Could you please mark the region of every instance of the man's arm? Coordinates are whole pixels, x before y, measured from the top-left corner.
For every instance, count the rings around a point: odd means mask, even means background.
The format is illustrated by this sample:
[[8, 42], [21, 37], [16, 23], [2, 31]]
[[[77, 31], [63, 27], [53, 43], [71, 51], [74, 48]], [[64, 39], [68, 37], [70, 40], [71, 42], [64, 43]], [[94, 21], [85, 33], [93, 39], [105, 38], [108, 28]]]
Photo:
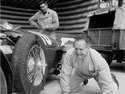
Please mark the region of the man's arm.
[[38, 24], [37, 19], [38, 11], [37, 13], [30, 18], [29, 17], [29, 22], [31, 25], [37, 27], [35, 28], [40, 28]]
[[73, 69], [70, 63], [71, 63], [70, 57], [69, 54], [65, 53], [67, 54], [63, 57], [62, 69], [61, 70], [60, 79], [60, 83], [62, 91], [63, 92], [68, 92], [66, 93], [70, 92], [70, 89], [69, 85], [72, 72]]
[[100, 84], [100, 85], [102, 88], [101, 87], [102, 94], [117, 94], [117, 85], [115, 84], [114, 83], [111, 76], [110, 69], [107, 67], [106, 66], [103, 70], [99, 71], [99, 75], [98, 76], [99, 80], [98, 80]]
[[114, 83], [113, 78], [112, 80], [110, 69], [108, 64], [105, 59], [101, 56], [101, 54], [94, 50], [90, 49], [91, 53], [92, 60], [94, 65], [95, 71], [99, 72], [98, 73], [98, 74], [95, 78], [95, 79], [97, 82], [101, 90], [102, 94], [117, 94], [116, 91], [117, 91], [116, 87], [117, 89], [117, 85], [115, 84]]
[[98, 74], [97, 78], [94, 79], [97, 79], [97, 83], [98, 82], [102, 92], [102, 94], [118, 94], [116, 92], [117, 88], [116, 90], [114, 89], [118, 87], [116, 86], [115, 86], [113, 81], [111, 75], [110, 69], [106, 61], [103, 57], [99, 56], [97, 57], [99, 58], [95, 58], [95, 62], [97, 62], [97, 68]]
[[31, 25], [37, 27], [35, 28], [39, 28], [38, 24], [37, 24], [35, 20], [34, 22], [34, 20], [30, 18], [29, 21], [29, 22]]
[[48, 26], [46, 29], [53, 30], [57, 29], [59, 26], [59, 20], [58, 16], [56, 12], [52, 10], [52, 23], [49, 25]]

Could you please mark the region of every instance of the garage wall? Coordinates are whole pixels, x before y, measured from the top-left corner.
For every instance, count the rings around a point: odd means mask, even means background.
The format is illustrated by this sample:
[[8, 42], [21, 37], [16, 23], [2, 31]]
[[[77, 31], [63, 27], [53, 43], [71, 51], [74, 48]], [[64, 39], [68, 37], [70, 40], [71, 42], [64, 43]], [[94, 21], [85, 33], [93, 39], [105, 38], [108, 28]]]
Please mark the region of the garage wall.
[[[97, 6], [98, 0], [48, 0], [49, 7], [57, 12], [59, 16], [60, 26], [58, 30], [56, 31], [57, 33], [72, 34], [81, 33], [83, 30], [85, 25], [87, 13], [96, 9], [97, 9]], [[0, 17], [7, 20], [11, 23], [15, 25], [21, 25], [22, 27], [22, 29], [35, 29], [35, 28], [30, 26], [28, 22], [29, 17], [31, 17], [38, 9], [39, 8], [34, 6], [37, 5], [40, 0], [30, 0], [30, 2], [25, 2], [29, 0], [12, 0], [10, 1], [11, 3], [7, 2], [10, 4], [5, 3], [5, 0], [1, 0], [4, 2], [1, 5], [1, 13]], [[8, 1], [10, 0], [6, 0]], [[21, 5], [22, 3], [22, 7]], [[26, 6], [27, 4], [27, 8]], [[13, 1], [13, 4], [12, 2]], [[21, 2], [22, 1], [24, 2]]]

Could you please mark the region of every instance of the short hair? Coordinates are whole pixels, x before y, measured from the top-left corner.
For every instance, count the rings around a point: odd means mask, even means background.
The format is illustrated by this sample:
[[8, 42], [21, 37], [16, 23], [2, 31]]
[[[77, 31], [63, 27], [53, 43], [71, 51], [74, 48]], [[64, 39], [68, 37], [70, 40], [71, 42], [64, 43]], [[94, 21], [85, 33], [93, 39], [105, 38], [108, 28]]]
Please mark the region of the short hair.
[[75, 42], [81, 40], [85, 40], [86, 43], [91, 44], [92, 40], [90, 36], [87, 34], [79, 34], [81, 35], [77, 35], [75, 38]]
[[43, 2], [39, 2], [39, 5], [44, 4], [48, 6], [47, 2], [45, 1], [41, 1]]

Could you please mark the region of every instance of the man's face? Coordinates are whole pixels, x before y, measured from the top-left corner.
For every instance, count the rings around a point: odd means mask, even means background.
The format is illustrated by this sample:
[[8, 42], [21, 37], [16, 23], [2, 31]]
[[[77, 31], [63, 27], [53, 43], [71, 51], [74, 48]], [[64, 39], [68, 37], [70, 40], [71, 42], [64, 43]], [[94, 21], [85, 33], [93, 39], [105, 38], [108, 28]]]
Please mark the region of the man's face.
[[75, 53], [77, 58], [83, 58], [87, 55], [89, 50], [87, 49], [90, 47], [88, 47], [86, 42], [83, 40], [78, 40], [80, 41], [76, 41], [74, 45], [75, 49]]
[[40, 10], [45, 13], [47, 12], [48, 6], [47, 5], [43, 3], [43, 4], [40, 5]]

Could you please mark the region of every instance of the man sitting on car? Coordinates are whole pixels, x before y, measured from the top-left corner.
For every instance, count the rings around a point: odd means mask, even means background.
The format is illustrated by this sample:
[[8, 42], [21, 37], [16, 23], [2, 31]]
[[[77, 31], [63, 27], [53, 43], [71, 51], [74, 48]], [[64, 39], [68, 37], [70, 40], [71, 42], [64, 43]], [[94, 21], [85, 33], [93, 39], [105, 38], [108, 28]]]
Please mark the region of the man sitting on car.
[[59, 22], [57, 13], [53, 10], [48, 8], [48, 4], [46, 2], [42, 2], [41, 4], [40, 2], [40, 10], [34, 15], [29, 19], [30, 24], [36, 27], [40, 30], [41, 33], [44, 33], [48, 35], [53, 39], [56, 39], [55, 32], [55, 28], [56, 30], [59, 26]]

